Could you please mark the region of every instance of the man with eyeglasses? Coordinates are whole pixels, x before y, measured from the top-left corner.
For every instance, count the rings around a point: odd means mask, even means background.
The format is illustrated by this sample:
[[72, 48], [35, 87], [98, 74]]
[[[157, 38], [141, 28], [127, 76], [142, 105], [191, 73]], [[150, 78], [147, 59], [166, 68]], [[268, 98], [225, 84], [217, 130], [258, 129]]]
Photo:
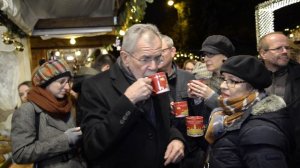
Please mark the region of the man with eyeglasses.
[[[272, 85], [265, 90], [269, 94], [275, 94], [283, 98], [287, 104], [290, 108], [290, 113], [292, 120], [294, 124], [295, 134], [295, 140], [297, 144], [297, 157], [295, 158], [300, 158], [300, 122], [300, 111], [299, 113], [300, 105], [300, 65], [292, 60], [290, 58], [290, 42], [287, 36], [286, 36], [281, 32], [274, 32], [267, 34], [260, 38], [258, 46], [258, 50], [259, 54], [265, 65], [268, 70], [272, 72]], [[300, 161], [298, 160], [298, 164], [300, 167]]]
[[299, 64], [290, 59], [290, 50], [291, 48], [289, 44], [289, 39], [283, 33], [279, 32], [274, 32], [268, 34], [264, 36], [259, 40], [258, 49], [259, 54], [264, 63], [268, 70], [273, 73], [272, 85], [265, 90], [271, 94], [275, 94], [283, 98], [288, 104], [293, 102], [296, 98], [300, 96], [300, 68]]
[[[170, 87], [169, 97], [171, 102], [186, 101], [188, 102], [189, 114], [191, 116], [195, 116], [199, 115], [203, 116], [201, 108], [204, 106], [202, 104], [195, 105], [194, 100], [188, 97], [187, 90], [187, 86], [188, 82], [196, 78], [190, 73], [184, 70], [177, 68], [177, 65], [172, 61], [176, 53], [176, 49], [173, 41], [169, 36], [165, 35], [161, 35], [162, 43], [162, 61], [159, 65], [159, 70], [167, 73], [169, 87]], [[182, 161], [181, 168], [192, 168], [196, 167], [200, 168], [204, 166], [205, 154], [206, 149], [207, 145], [203, 137], [191, 137], [187, 136], [185, 117], [181, 118], [177, 118], [173, 115], [171, 115], [172, 121], [174, 125], [178, 128], [184, 136], [186, 140], [186, 152], [185, 157]]]
[[148, 24], [136, 24], [129, 28], [124, 37], [120, 56], [117, 61], [109, 70], [88, 79], [83, 83], [81, 95], [79, 99], [79, 107], [83, 118], [81, 124], [83, 135], [83, 148], [89, 167], [114, 168], [150, 168], [177, 167], [179, 161], [184, 157], [184, 139], [182, 135], [176, 128], [172, 127], [169, 116], [170, 112], [170, 103], [167, 92], [154, 96], [152, 95], [153, 89], [151, 85], [151, 79], [147, 77], [157, 72], [158, 65], [161, 61], [162, 47], [161, 42], [160, 33], [154, 25]]

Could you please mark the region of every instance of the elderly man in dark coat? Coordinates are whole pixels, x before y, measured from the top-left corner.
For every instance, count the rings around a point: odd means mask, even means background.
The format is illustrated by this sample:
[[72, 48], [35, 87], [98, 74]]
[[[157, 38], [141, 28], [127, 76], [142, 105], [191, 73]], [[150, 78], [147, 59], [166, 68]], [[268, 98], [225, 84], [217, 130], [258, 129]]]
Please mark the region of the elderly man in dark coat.
[[175, 164], [183, 158], [184, 154], [184, 149], [183, 138], [180, 132], [171, 126], [169, 119], [170, 110], [169, 105], [169, 100], [166, 93], [154, 96], [152, 95], [153, 89], [151, 85], [151, 80], [148, 76], [155, 73], [161, 60], [161, 41], [159, 32], [155, 26], [148, 24], [139, 24], [131, 26], [124, 37], [119, 59], [116, 63], [110, 70], [90, 78], [83, 83], [81, 95], [79, 101], [80, 112], [83, 116], [81, 124], [83, 133], [84, 153], [90, 167], [117, 168], [158, 168], [166, 166], [176, 166]]

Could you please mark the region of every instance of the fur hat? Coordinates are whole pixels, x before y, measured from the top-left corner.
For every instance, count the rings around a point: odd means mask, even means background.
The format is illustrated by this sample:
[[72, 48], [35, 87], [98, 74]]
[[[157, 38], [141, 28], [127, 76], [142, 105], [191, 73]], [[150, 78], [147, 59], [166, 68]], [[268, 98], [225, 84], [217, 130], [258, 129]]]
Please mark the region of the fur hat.
[[270, 71], [266, 69], [265, 65], [257, 58], [253, 56], [249, 55], [237, 55], [239, 56], [234, 56], [227, 59], [223, 64], [221, 68], [221, 73], [225, 72], [236, 76], [244, 80], [255, 88], [260, 90], [266, 88], [271, 85], [272, 81], [272, 77]]
[[200, 51], [200, 53], [204, 53], [205, 52], [213, 54], [222, 54], [226, 56], [226, 57], [230, 57], [234, 55], [235, 51], [235, 48], [231, 41], [226, 37], [221, 35], [214, 35], [207, 37], [203, 43], [202, 44], [202, 48]]
[[38, 86], [45, 87], [57, 79], [67, 76], [71, 77], [72, 76], [71, 71], [68, 65], [65, 61], [61, 60], [51, 60], [47, 62], [46, 62], [39, 67], [34, 73], [32, 79], [34, 86]]

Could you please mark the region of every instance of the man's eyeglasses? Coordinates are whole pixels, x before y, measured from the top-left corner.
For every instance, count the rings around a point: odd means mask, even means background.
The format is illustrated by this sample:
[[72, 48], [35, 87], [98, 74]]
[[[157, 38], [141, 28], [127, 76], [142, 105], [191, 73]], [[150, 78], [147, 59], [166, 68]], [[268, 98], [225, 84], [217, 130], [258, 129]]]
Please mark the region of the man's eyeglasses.
[[238, 81], [230, 79], [226, 79], [223, 77], [221, 77], [221, 79], [224, 83], [225, 81], [227, 85], [229, 88], [234, 88], [236, 84], [245, 83], [247, 82], [245, 81]]
[[205, 57], [211, 58], [215, 56], [217, 54], [207, 53], [209, 52], [205, 52], [202, 54], [204, 58]]
[[170, 47], [162, 49], [162, 53], [164, 53], [172, 48], [173, 47]]
[[136, 60], [143, 64], [148, 64], [152, 62], [153, 61], [157, 64], [161, 63], [162, 61], [162, 56], [160, 55], [153, 57], [148, 56], [144, 56], [141, 58], [137, 58], [130, 53], [125, 51], [126, 53]]
[[288, 46], [281, 46], [276, 48], [270, 49], [265, 49], [265, 51], [269, 51], [282, 52], [283, 52], [285, 48], [286, 51], [288, 51], [292, 48]]

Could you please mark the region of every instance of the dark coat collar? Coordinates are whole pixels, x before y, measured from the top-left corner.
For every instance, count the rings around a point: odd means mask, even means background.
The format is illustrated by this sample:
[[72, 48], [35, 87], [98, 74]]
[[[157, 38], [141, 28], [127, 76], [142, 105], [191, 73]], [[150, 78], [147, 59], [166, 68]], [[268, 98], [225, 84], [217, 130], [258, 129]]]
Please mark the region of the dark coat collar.
[[121, 69], [119, 63], [118, 65], [117, 63], [113, 65], [110, 71], [110, 78], [112, 79], [112, 83], [115, 88], [121, 93], [124, 93], [126, 90], [130, 85], [129, 81], [126, 78]]

